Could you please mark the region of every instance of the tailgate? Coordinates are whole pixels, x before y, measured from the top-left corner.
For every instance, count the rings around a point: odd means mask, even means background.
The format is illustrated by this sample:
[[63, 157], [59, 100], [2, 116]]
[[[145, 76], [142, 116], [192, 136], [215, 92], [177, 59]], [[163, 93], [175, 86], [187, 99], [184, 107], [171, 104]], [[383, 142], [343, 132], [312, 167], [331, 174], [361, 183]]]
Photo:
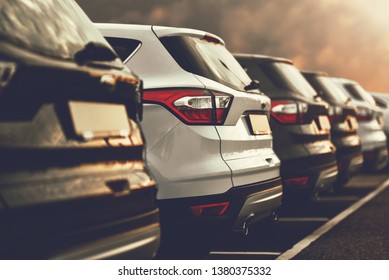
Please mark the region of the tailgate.
[[272, 144], [273, 140], [268, 120], [269, 98], [262, 95], [237, 92], [233, 93], [233, 101], [227, 117], [225, 125], [216, 127], [221, 140], [221, 151], [222, 157], [232, 172], [232, 180], [235, 187], [254, 183], [271, 179], [279, 176], [279, 169], [280, 161], [273, 151]]

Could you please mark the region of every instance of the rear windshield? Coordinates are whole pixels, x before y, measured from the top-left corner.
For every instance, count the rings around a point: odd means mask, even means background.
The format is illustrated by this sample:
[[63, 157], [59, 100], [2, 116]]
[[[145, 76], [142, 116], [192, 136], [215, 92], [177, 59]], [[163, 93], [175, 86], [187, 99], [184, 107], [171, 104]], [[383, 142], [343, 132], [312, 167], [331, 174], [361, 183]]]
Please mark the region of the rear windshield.
[[387, 108], [388, 106], [387, 102], [380, 98], [381, 97], [373, 96], [374, 99], [376, 103], [376, 105], [382, 108]]
[[161, 41], [172, 56], [183, 69], [194, 74], [208, 78], [238, 90], [243, 91], [245, 86], [250, 84], [251, 79], [229, 51], [221, 44], [195, 37], [184, 36], [162, 37]]
[[39, 53], [50, 56], [65, 59], [73, 59], [75, 54], [84, 48], [87, 43], [92, 42], [101, 43], [111, 48], [102, 36], [82, 10], [73, 0], [60, 1], [56, 0], [9, 0], [0, 2], [0, 39], [5, 39]]
[[319, 76], [321, 77], [317, 77], [317, 79], [319, 83], [323, 90], [323, 93], [327, 99], [338, 102], [339, 103], [347, 103], [348, 101], [348, 96], [333, 82], [331, 78], [323, 76]]
[[313, 99], [317, 94], [312, 87], [297, 68], [289, 63], [276, 62], [272, 64], [281, 76], [284, 86], [289, 89], [296, 93], [298, 93], [308, 98]]
[[347, 84], [344, 86], [349, 93], [354, 97], [359, 100], [362, 100], [367, 102], [374, 106], [376, 105], [374, 98], [367, 92], [358, 84]]

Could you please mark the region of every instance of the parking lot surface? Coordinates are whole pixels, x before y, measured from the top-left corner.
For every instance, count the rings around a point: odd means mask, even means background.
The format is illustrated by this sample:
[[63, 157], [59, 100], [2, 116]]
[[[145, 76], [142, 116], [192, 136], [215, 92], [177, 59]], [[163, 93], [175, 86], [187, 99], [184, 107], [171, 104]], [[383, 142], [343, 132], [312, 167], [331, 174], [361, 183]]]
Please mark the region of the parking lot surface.
[[[260, 223], [252, 226], [248, 236], [232, 235], [223, 237], [206, 259], [278, 259], [325, 259], [389, 259], [389, 220], [385, 217], [389, 216], [389, 188], [385, 187], [389, 183], [387, 174], [382, 174], [362, 175], [353, 178], [340, 192], [322, 194], [311, 204], [307, 206], [280, 209], [278, 221], [272, 228]], [[300, 248], [285, 257], [285, 252], [295, 249], [296, 244], [304, 243], [307, 237], [312, 239], [312, 233], [316, 234], [314, 242], [306, 242], [309, 246]], [[366, 200], [377, 188], [381, 188], [383, 190], [370, 200]], [[355, 204], [360, 204], [363, 199], [367, 201], [356, 210]], [[330, 229], [326, 232], [322, 232], [318, 229], [324, 226]], [[340, 213], [344, 219], [336, 221]]]

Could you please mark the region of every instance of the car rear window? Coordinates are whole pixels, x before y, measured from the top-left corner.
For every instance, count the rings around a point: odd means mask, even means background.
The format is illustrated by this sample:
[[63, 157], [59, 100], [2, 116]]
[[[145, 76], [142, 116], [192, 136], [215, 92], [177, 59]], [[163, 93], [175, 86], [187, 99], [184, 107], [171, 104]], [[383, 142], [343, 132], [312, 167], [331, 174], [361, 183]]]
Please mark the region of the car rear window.
[[319, 76], [321, 77], [317, 77], [317, 79], [323, 90], [323, 93], [327, 99], [341, 103], [345, 103], [349, 100], [345, 93], [333, 82], [331, 78], [323, 76]]
[[373, 96], [374, 99], [377, 105], [378, 106], [382, 108], [387, 108], [388, 106], [387, 102], [380, 98], [381, 97]]
[[208, 40], [200, 38], [187, 36], [174, 36], [170, 37], [164, 37], [160, 39], [163, 44], [178, 64], [185, 70], [194, 74], [208, 78], [238, 90], [243, 91], [245, 86], [251, 84], [251, 79], [229, 51], [225, 47], [224, 45], [213, 40]]
[[358, 84], [345, 84], [344, 86], [349, 93], [354, 97], [359, 100], [368, 102], [369, 103], [374, 106], [376, 105], [374, 98], [368, 93]]
[[141, 46], [141, 42], [137, 40], [130, 39], [118, 38], [106, 37], [106, 39], [114, 49], [117, 53], [122, 61], [126, 60]]
[[297, 68], [291, 64], [287, 63], [279, 62], [275, 62], [271, 64], [277, 72], [281, 77], [278, 81], [278, 83], [282, 83], [283, 87], [291, 90], [296, 93], [300, 94], [305, 97], [312, 99], [318, 94], [315, 91], [312, 87]]
[[79, 6], [72, 0], [61, 1], [53, 0], [9, 0], [0, 2], [0, 38], [8, 40], [23, 47], [42, 54], [63, 59], [73, 59], [75, 54], [84, 48], [87, 43], [92, 42], [103, 44], [110, 48], [109, 44], [105, 40]]

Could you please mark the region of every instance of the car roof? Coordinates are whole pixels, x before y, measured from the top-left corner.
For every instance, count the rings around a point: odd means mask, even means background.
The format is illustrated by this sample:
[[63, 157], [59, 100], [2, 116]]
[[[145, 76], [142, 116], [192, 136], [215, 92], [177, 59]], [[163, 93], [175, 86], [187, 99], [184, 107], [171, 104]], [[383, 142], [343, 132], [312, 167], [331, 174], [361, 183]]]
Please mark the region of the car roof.
[[186, 35], [187, 36], [199, 37], [200, 38], [207, 37], [211, 39], [220, 44], [225, 45], [224, 40], [218, 36], [214, 34], [200, 30], [188, 28], [172, 27], [166, 26], [150, 25], [128, 24], [106, 23], [96, 23], [96, 26], [101, 29], [112, 31], [116, 31], [120, 32], [121, 31], [125, 32], [126, 30], [139, 31], [148, 31], [152, 30], [159, 38], [163, 37], [180, 36]]
[[328, 73], [323, 71], [319, 71], [307, 70], [302, 70], [300, 71], [302, 74], [316, 76], [320, 76], [329, 77]]
[[239, 53], [235, 53], [234, 56], [240, 58], [254, 58], [263, 62], [280, 62], [284, 63], [293, 64], [292, 60], [285, 58], [280, 57], [263, 55], [257, 54], [249, 54]]

